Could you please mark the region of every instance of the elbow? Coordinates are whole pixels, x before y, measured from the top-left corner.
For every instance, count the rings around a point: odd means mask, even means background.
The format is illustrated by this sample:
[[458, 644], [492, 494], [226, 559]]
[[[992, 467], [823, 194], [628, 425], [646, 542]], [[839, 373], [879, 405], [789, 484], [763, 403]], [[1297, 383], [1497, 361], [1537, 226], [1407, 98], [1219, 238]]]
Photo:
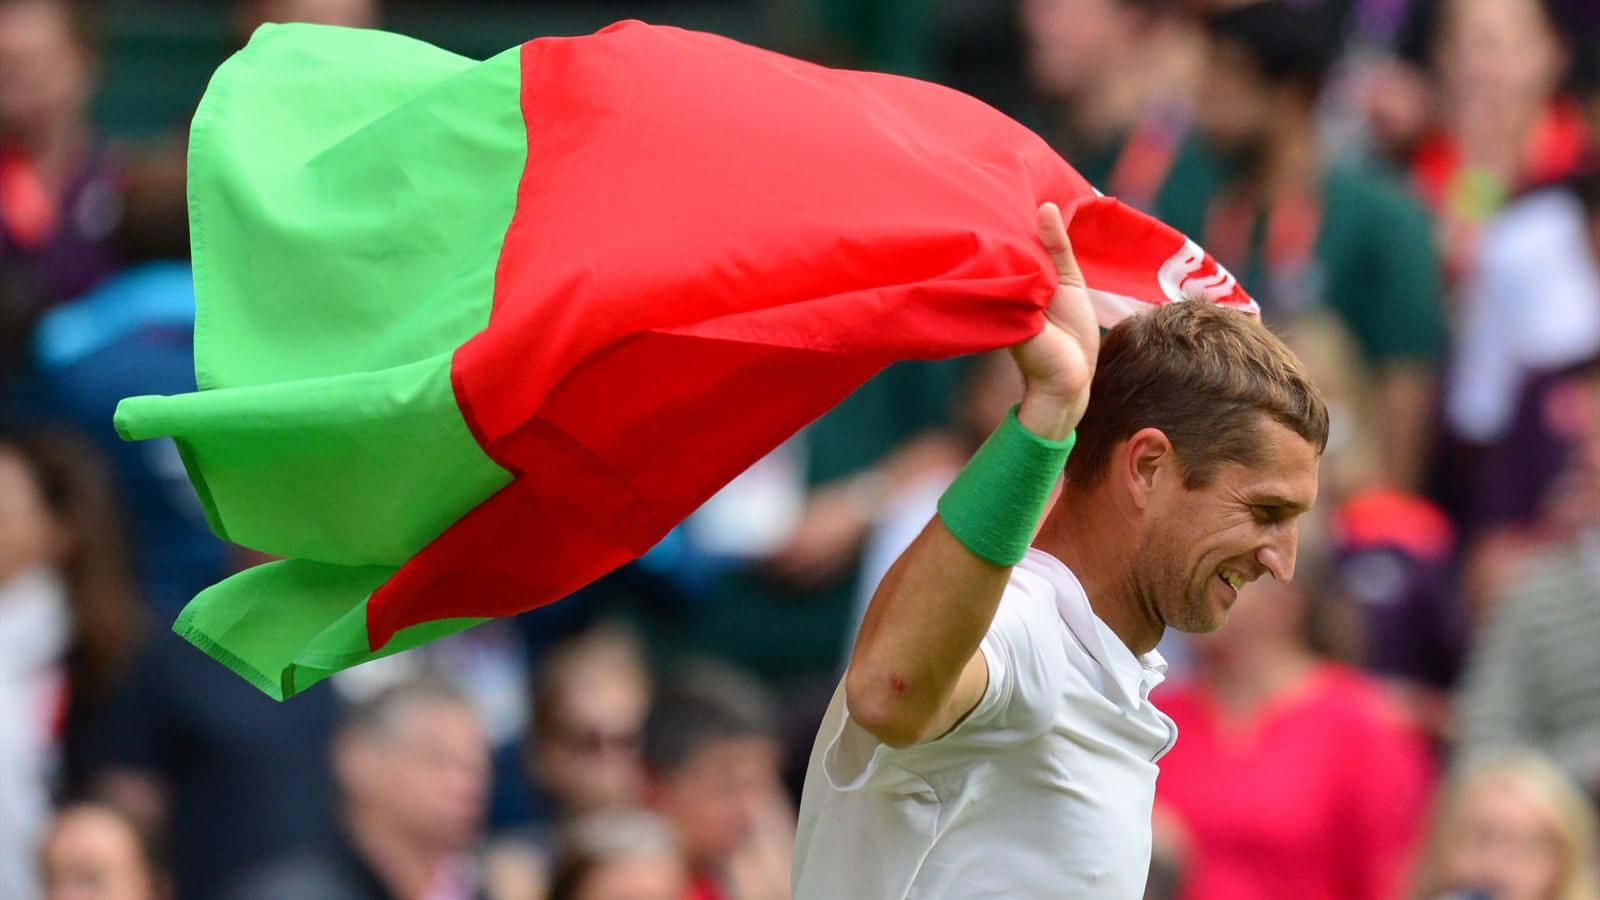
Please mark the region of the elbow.
[[892, 747], [905, 747], [926, 741], [929, 718], [921, 712], [911, 698], [908, 685], [899, 677], [888, 673], [879, 673], [852, 666], [847, 673], [845, 687], [848, 712], [851, 719], [881, 742]]

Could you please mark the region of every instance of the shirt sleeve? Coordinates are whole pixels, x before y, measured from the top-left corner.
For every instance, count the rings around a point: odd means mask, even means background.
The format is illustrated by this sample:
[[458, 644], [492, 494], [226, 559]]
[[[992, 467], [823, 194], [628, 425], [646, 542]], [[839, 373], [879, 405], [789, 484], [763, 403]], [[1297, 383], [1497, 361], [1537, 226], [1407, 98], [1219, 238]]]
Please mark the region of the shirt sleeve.
[[824, 749], [823, 768], [830, 784], [840, 791], [875, 790], [914, 792], [927, 789], [926, 778], [962, 766], [995, 749], [1031, 740], [1049, 727], [1056, 710], [1056, 699], [1067, 662], [1062, 642], [1064, 629], [1048, 586], [1015, 573], [980, 647], [989, 672], [984, 694], [968, 715], [944, 736], [918, 745], [898, 749], [882, 743], [849, 716], [842, 693], [838, 701], [844, 714], [827, 720], [825, 727], [834, 729]]

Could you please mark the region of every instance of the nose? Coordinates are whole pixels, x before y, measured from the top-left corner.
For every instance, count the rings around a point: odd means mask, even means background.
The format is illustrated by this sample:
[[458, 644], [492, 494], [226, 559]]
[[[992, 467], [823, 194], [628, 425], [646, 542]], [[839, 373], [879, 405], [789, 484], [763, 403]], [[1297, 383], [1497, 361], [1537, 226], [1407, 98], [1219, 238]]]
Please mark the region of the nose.
[[1261, 547], [1257, 553], [1257, 561], [1276, 580], [1281, 583], [1289, 583], [1293, 578], [1297, 553], [1298, 531], [1296, 523], [1291, 522], [1285, 524], [1270, 542]]

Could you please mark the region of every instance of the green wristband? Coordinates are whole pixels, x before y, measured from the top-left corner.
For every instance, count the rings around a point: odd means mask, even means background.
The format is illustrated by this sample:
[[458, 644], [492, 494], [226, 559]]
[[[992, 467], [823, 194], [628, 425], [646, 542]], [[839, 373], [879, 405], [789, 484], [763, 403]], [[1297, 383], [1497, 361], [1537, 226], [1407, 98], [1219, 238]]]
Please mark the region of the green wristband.
[[1021, 426], [1014, 407], [941, 497], [937, 513], [950, 532], [972, 553], [996, 565], [1013, 566], [1025, 556], [1052, 490], [1075, 443], [1075, 431], [1059, 442], [1039, 437]]

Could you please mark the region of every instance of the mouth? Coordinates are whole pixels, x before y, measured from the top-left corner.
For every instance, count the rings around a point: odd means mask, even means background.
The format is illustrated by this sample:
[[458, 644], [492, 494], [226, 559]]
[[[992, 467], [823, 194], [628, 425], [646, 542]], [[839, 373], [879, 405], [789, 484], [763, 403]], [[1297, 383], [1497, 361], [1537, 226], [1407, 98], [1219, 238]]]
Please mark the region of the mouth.
[[1232, 570], [1222, 569], [1218, 571], [1217, 578], [1223, 585], [1231, 598], [1236, 598], [1240, 589], [1250, 581], [1244, 575]]

